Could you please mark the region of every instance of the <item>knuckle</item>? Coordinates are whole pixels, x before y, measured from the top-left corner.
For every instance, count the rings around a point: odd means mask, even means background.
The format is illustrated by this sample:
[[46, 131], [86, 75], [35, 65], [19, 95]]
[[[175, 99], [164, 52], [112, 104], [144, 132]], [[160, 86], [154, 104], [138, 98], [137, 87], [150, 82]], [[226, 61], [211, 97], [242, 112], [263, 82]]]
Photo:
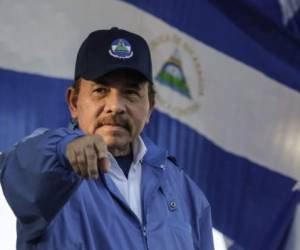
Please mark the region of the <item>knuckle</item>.
[[88, 176], [88, 174], [84, 172], [85, 173], [81, 173], [81, 175], [83, 178], [87, 178]]
[[80, 166], [84, 166], [85, 164], [85, 163], [84, 159], [78, 159], [77, 161]]
[[98, 171], [97, 170], [93, 168], [94, 169], [90, 169], [89, 171], [90, 175], [94, 176], [98, 174]]
[[76, 166], [77, 164], [78, 163], [74, 160], [69, 160], [70, 165], [72, 166]]
[[87, 154], [87, 160], [92, 161], [94, 161], [96, 159], [96, 155], [91, 153]]
[[81, 150], [77, 150], [76, 153], [77, 157], [82, 157], [83, 155], [83, 151]]
[[86, 145], [86, 149], [91, 150], [94, 148], [93, 144], [89, 143]]
[[103, 159], [106, 158], [106, 153], [104, 152], [99, 152], [99, 157], [98, 155], [99, 159]]
[[78, 170], [80, 170], [81, 176], [85, 176], [89, 173], [87, 173], [87, 169], [83, 167], [79, 167], [81, 168]]
[[73, 155], [67, 152], [66, 153], [65, 155], [66, 157], [69, 161], [70, 162], [76, 160], [74, 159], [75, 157]]

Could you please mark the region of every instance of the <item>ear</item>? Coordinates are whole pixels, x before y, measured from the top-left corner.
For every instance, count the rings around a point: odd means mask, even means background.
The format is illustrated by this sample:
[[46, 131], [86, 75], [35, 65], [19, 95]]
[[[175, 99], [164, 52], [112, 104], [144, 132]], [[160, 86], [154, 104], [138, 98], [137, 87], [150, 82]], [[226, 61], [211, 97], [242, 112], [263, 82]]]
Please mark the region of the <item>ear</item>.
[[69, 110], [71, 114], [72, 118], [76, 119], [78, 117], [77, 106], [78, 94], [74, 88], [75, 87], [69, 87], [66, 92], [66, 97], [68, 105]]

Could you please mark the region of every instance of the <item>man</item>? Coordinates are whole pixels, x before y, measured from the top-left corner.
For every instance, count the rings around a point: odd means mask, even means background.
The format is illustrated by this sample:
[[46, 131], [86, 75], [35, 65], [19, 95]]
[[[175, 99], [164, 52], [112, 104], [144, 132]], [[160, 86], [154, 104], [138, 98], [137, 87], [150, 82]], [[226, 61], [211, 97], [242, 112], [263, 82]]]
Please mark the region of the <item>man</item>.
[[17, 218], [17, 249], [70, 250], [82, 249], [91, 250], [140, 250], [144, 249], [157, 250], [174, 250], [213, 249], [211, 229], [210, 207], [202, 192], [176, 164], [172, 157], [152, 143], [141, 131], [149, 120], [154, 104], [154, 94], [150, 52], [147, 44], [142, 37], [124, 30], [113, 28], [109, 30], [101, 30], [91, 33], [82, 44], [77, 56], [74, 85], [67, 90], [67, 100], [73, 123], [72, 127], [53, 130], [41, 130], [25, 139], [3, 157], [1, 180], [4, 193]]

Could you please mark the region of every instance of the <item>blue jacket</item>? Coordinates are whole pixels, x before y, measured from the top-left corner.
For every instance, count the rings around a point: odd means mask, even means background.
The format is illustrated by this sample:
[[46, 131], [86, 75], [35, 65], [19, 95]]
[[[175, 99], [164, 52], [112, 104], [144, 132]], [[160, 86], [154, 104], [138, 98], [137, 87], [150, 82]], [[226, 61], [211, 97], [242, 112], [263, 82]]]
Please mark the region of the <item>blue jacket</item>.
[[117, 188], [107, 174], [101, 174], [99, 180], [87, 180], [80, 177], [72, 170], [64, 154], [67, 144], [72, 140], [84, 134], [80, 131], [61, 128], [56, 130], [50, 130], [21, 142], [9, 152], [5, 153], [0, 163], [1, 167], [1, 182], [4, 194], [17, 219], [17, 249], [22, 250], [136, 250], [190, 250], [195, 249], [208, 250], [213, 249], [211, 226], [211, 217], [209, 204], [200, 190], [194, 183], [181, 169], [177, 167], [164, 151], [157, 147], [149, 139], [142, 137], [148, 150], [142, 162], [142, 184], [141, 189], [142, 197], [143, 225], [128, 206]]

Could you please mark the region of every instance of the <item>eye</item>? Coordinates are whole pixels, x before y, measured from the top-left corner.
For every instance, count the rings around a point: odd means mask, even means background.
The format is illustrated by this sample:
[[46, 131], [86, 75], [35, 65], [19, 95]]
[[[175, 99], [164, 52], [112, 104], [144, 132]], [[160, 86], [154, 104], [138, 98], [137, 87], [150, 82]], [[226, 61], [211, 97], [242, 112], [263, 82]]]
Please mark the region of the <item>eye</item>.
[[92, 91], [98, 94], [104, 94], [108, 93], [109, 89], [104, 87], [98, 87], [96, 88]]
[[125, 89], [124, 91], [126, 95], [133, 96], [140, 96], [139, 91], [135, 89]]

